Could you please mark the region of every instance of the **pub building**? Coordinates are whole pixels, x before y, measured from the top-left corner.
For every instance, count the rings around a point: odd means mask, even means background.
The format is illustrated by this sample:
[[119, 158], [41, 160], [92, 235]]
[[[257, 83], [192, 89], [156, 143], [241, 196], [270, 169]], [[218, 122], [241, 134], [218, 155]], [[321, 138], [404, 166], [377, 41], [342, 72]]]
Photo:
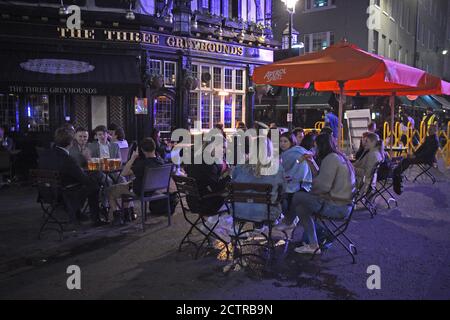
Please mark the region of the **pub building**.
[[21, 1], [0, 1], [0, 124], [4, 124], [20, 140], [33, 140], [37, 146], [49, 146], [53, 131], [65, 122], [92, 130], [95, 126], [115, 124], [124, 127], [129, 142], [148, 135], [154, 127], [167, 136], [173, 128], [189, 128], [193, 130], [208, 130], [221, 121], [226, 130], [233, 130], [237, 121], [252, 122], [255, 97], [251, 77], [254, 67], [273, 62], [273, 53], [279, 44], [273, 40], [271, 29], [272, 0], [249, 1], [227, 0], [162, 1], [88, 0], [46, 0], [38, 1], [25, 0]]

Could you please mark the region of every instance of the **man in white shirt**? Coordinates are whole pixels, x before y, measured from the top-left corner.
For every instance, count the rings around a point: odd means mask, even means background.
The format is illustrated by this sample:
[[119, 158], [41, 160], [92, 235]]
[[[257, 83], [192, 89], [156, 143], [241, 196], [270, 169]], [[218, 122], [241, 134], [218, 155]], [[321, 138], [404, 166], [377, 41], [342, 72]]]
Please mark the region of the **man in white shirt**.
[[96, 158], [120, 158], [119, 148], [118, 144], [113, 142], [109, 142], [108, 139], [107, 128], [104, 126], [97, 126], [94, 130], [94, 134], [97, 138], [97, 142], [90, 143], [88, 146], [89, 152], [90, 150], [91, 157]]

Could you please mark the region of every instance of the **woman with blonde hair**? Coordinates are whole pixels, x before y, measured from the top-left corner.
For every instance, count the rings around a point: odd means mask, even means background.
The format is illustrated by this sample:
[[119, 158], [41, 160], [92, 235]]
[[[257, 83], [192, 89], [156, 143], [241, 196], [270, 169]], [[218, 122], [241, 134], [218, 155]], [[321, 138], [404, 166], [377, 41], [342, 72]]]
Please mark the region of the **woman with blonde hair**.
[[377, 178], [376, 173], [371, 181], [371, 175], [374, 169], [377, 164], [383, 162], [385, 159], [385, 154], [383, 141], [379, 137], [376, 133], [368, 132], [366, 136], [365, 147], [365, 152], [361, 158], [357, 160], [354, 164], [357, 186], [360, 187], [362, 186], [362, 182], [365, 181], [363, 188], [364, 191], [370, 186], [375, 189], [376, 186]]

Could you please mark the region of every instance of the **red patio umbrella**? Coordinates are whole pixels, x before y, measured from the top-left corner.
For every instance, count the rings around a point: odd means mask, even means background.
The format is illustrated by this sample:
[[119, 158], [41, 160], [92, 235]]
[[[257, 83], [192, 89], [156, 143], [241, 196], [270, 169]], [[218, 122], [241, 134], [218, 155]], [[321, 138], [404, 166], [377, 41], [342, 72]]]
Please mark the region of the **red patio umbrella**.
[[[342, 125], [344, 97], [345, 90], [361, 91], [368, 90], [378, 90], [394, 92], [403, 89], [411, 89], [420, 86], [435, 86], [436, 77], [430, 77], [426, 72], [385, 58], [365, 51], [344, 41], [322, 51], [283, 60], [256, 68], [253, 75], [253, 81], [258, 84], [267, 84], [279, 86], [303, 88], [308, 86], [310, 82], [314, 82], [315, 89], [321, 91], [340, 91], [339, 108], [339, 126]], [[341, 133], [339, 129], [339, 140]]]

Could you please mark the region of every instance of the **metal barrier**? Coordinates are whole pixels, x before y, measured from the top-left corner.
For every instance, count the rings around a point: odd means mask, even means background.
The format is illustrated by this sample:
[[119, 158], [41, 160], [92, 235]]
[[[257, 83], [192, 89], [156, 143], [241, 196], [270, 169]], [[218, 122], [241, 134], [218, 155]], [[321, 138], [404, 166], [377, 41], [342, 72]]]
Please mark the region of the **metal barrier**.
[[[402, 130], [402, 126], [400, 122], [395, 122], [394, 133], [394, 147], [398, 147], [403, 146], [402, 136], [406, 136], [406, 142], [404, 146], [407, 147], [407, 154], [412, 154], [418, 149], [420, 145], [425, 139], [427, 135], [427, 127], [425, 122], [421, 121], [418, 129], [413, 129], [411, 123], [408, 123], [406, 130]], [[440, 148], [438, 152], [438, 156], [444, 159], [446, 166], [450, 166], [450, 121], [447, 124], [446, 130], [438, 130], [438, 135], [440, 142]], [[390, 137], [391, 135], [390, 124], [385, 121], [383, 129], [383, 140], [386, 145], [390, 145]], [[445, 145], [441, 147], [441, 141], [443, 138], [445, 141]]]

